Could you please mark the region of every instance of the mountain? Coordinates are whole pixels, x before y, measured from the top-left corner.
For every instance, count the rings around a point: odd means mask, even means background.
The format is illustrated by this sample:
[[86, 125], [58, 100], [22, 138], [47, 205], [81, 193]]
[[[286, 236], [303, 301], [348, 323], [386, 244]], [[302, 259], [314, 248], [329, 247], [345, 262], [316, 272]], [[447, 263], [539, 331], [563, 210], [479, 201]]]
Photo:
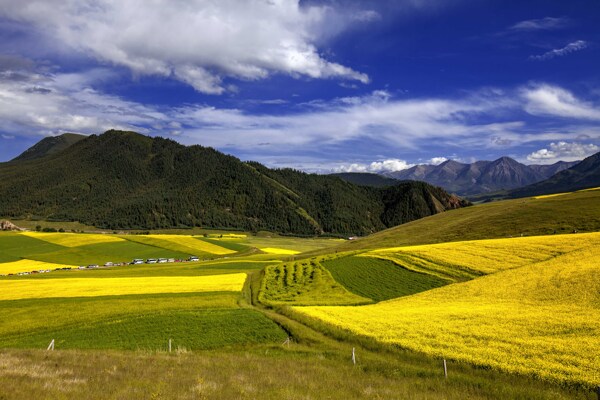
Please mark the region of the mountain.
[[149, 229], [199, 226], [213, 228], [229, 228], [255, 231], [268, 230], [281, 233], [311, 235], [319, 234], [362, 235], [446, 210], [469, 204], [439, 188], [420, 182], [407, 182], [386, 189], [353, 185], [336, 177], [308, 174], [289, 169], [273, 170], [254, 162], [242, 162], [236, 158], [202, 146], [184, 146], [168, 139], [147, 137], [136, 133], [111, 130], [101, 135], [90, 135], [61, 151], [26, 160], [20, 159], [0, 164], [0, 215], [10, 217], [41, 218], [51, 220], [73, 220], [107, 229]]
[[508, 192], [507, 197], [516, 198], [574, 191], [584, 189], [596, 187], [600, 187], [600, 152], [587, 158], [568, 169], [560, 171], [548, 179], [528, 186], [513, 190]]
[[85, 135], [70, 133], [66, 133], [61, 135], [53, 137], [46, 137], [30, 148], [25, 151], [17, 157], [11, 161], [23, 161], [36, 159], [61, 152], [62, 151], [86, 137]]
[[382, 187], [393, 186], [398, 184], [401, 182], [399, 180], [372, 173], [360, 173], [351, 172], [347, 173], [335, 173], [328, 175], [337, 177], [345, 181], [358, 185], [376, 187]]
[[570, 163], [561, 161], [551, 165], [524, 165], [508, 157], [502, 157], [494, 161], [479, 161], [468, 164], [450, 160], [436, 166], [430, 165], [418, 165], [409, 169], [385, 174], [385, 176], [401, 180], [421, 180], [440, 187], [457, 194], [467, 196], [512, 189], [532, 184], [548, 178], [558, 172], [576, 164], [576, 162]]

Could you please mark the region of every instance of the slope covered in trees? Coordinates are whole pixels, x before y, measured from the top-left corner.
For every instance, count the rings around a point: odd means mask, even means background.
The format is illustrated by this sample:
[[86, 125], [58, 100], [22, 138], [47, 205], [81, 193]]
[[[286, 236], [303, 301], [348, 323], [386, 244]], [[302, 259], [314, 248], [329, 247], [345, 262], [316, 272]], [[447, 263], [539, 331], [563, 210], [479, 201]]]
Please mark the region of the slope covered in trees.
[[168, 139], [147, 137], [136, 133], [111, 130], [101, 135], [93, 135], [75, 143], [60, 152], [28, 160], [15, 160], [0, 165], [0, 192], [4, 194], [0, 206], [0, 215], [11, 217], [34, 217], [52, 220], [73, 220], [108, 229], [149, 229], [196, 226], [250, 230], [269, 230], [274, 232], [313, 235], [322, 233], [345, 235], [366, 234], [466, 204], [458, 198], [428, 184], [417, 182], [404, 183], [395, 187], [382, 189], [354, 185], [338, 178], [304, 173], [288, 169], [272, 170], [253, 162], [246, 163], [212, 149], [196, 145], [187, 147]]

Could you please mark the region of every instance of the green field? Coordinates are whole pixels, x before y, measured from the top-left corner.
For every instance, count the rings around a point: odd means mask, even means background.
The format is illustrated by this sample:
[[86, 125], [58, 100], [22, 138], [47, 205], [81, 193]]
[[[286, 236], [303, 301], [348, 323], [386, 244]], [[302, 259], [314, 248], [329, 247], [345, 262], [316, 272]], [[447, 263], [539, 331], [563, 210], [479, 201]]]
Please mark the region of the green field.
[[300, 305], [337, 304], [335, 305], [369, 303], [369, 299], [351, 293], [339, 283], [334, 280], [330, 273], [314, 260], [306, 260], [302, 262], [292, 262], [266, 267], [262, 284], [259, 294], [259, 299], [266, 304], [273, 305], [293, 304]]
[[[541, 235], [577, 232], [595, 232], [600, 230], [600, 190], [576, 192], [554, 197], [540, 198], [527, 198], [487, 203], [441, 213], [379, 232], [364, 238], [347, 242], [338, 247], [338, 251], [348, 251], [457, 241]], [[316, 251], [315, 254], [325, 254], [327, 251]]]
[[[0, 399], [59, 398], [261, 398], [562, 399], [593, 399], [588, 377], [584, 380], [564, 362], [572, 355], [574, 366], [593, 362], [586, 349], [597, 340], [589, 335], [595, 329], [585, 316], [595, 319], [598, 305], [589, 278], [599, 273], [594, 263], [579, 264], [578, 253], [591, 260], [598, 258], [598, 234], [557, 236], [553, 234], [600, 229], [600, 190], [536, 199], [524, 199], [479, 205], [426, 218], [357, 240], [307, 239], [262, 235], [200, 237], [184, 231], [185, 239], [139, 235], [104, 235], [97, 238], [73, 235], [67, 238], [0, 232], [0, 266], [23, 259], [78, 266], [126, 261], [136, 258], [187, 258], [193, 253], [205, 261], [136, 265], [0, 277], [0, 291], [16, 282], [42, 288], [55, 281], [68, 288], [70, 284], [108, 286], [116, 294], [72, 297], [62, 288], [50, 297], [0, 301]], [[169, 278], [189, 286], [196, 276], [211, 279], [241, 273], [249, 276], [242, 290], [202, 292], [151, 293], [154, 278]], [[146, 293], [122, 295], [112, 283], [123, 277]], [[547, 340], [556, 341], [547, 363], [536, 361]], [[563, 373], [561, 381], [535, 371], [536, 365]], [[283, 249], [304, 254], [266, 254], [259, 249]], [[204, 245], [221, 247], [223, 254], [197, 251]], [[506, 241], [463, 240], [520, 236]], [[441, 358], [447, 358], [449, 377], [444, 379]], [[522, 232], [525, 237], [537, 233], [551, 234], [540, 238], [520, 238]], [[490, 314], [494, 321], [509, 321], [503, 327], [490, 324]], [[441, 243], [433, 246], [398, 247], [425, 243]], [[56, 351], [44, 350], [54, 338]], [[357, 354], [356, 366], [350, 361], [353, 347]], [[564, 365], [552, 369], [554, 357]], [[166, 354], [169, 338], [174, 350]]]
[[391, 261], [367, 257], [358, 257], [349, 256], [321, 262], [323, 266], [330, 271], [335, 280], [342, 284], [350, 291], [360, 296], [379, 301], [405, 296], [421, 292], [448, 284], [450, 282], [436, 276], [415, 272], [401, 267]]

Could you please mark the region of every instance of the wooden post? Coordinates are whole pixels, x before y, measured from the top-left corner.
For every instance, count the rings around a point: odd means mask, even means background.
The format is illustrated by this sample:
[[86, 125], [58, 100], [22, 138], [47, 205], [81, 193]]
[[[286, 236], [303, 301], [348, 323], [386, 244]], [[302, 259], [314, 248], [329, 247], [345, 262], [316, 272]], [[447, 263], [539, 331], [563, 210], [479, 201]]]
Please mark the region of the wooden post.
[[352, 361], [355, 366], [356, 364], [356, 358], [355, 353], [355, 349], [353, 346], [352, 351]]
[[447, 366], [446, 359], [443, 359], [443, 363], [444, 373], [445, 378], [447, 379], [448, 375], [447, 374]]
[[55, 341], [53, 338], [49, 345], [47, 349], [47, 351], [50, 350], [54, 350], [55, 345]]
[[170, 338], [168, 344], [168, 349], [169, 353], [171, 352], [172, 348], [172, 341]]

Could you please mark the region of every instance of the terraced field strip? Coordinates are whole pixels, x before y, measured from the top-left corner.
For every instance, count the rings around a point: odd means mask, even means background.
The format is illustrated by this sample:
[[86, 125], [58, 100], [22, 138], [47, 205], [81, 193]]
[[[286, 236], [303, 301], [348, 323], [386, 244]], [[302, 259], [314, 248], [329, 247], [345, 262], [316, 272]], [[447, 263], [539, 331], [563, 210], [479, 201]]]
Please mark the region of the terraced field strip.
[[120, 242], [124, 240], [118, 236], [107, 234], [86, 234], [64, 233], [31, 232], [22, 232], [21, 235], [31, 237], [62, 246], [69, 247], [76, 247], [93, 244]]
[[18, 261], [5, 263], [0, 263], [0, 275], [15, 274], [21, 272], [29, 272], [37, 270], [52, 270], [58, 268], [68, 267], [72, 267], [72, 265], [57, 264], [53, 263], [48, 263], [39, 261], [23, 259]]
[[197, 252], [210, 253], [210, 254], [223, 255], [234, 254], [236, 251], [204, 241], [200, 238], [191, 236], [181, 235], [148, 235], [147, 237], [161, 240], [185, 246]]
[[[502, 271], [466, 282], [450, 285], [411, 296], [362, 307], [293, 307], [295, 312], [317, 319], [353, 333], [420, 352], [522, 374], [528, 374], [559, 382], [579, 383], [591, 386], [600, 383], [600, 353], [600, 306], [600, 249], [594, 242], [594, 235], [583, 236], [571, 235], [570, 240], [588, 242], [587, 247], [569, 252], [546, 261], [531, 264]], [[453, 252], [455, 263], [460, 262], [459, 253]], [[526, 248], [526, 243], [519, 239], [511, 239]], [[508, 241], [508, 247], [515, 249]]]
[[368, 257], [348, 256], [325, 261], [321, 263], [326, 269], [330, 271], [335, 280], [357, 295], [379, 301], [405, 296], [421, 292], [450, 283], [449, 281], [436, 276], [412, 271], [402, 267], [391, 261]]
[[263, 247], [258, 249], [268, 254], [285, 255], [293, 255], [298, 254], [301, 252], [295, 250], [279, 248], [269, 247]]
[[266, 267], [259, 294], [259, 300], [267, 304], [301, 304], [305, 305], [316, 304], [360, 304], [371, 303], [370, 299], [359, 296], [350, 292], [340, 284], [334, 280], [330, 273], [320, 265], [313, 261], [303, 260], [305, 261], [268, 266]]
[[600, 233], [595, 233], [509, 238], [445, 243], [440, 244], [413, 246], [379, 249], [363, 254], [367, 256], [381, 257], [394, 260], [407, 268], [412, 268], [418, 272], [428, 272], [467, 279], [483, 274], [488, 274], [547, 260], [572, 251], [588, 248], [600, 248]]
[[130, 294], [175, 293], [221, 291], [241, 291], [246, 278], [244, 273], [202, 276], [191, 276], [120, 278], [80, 278], [5, 280], [0, 281], [0, 300], [33, 299], [38, 298], [112, 296]]

